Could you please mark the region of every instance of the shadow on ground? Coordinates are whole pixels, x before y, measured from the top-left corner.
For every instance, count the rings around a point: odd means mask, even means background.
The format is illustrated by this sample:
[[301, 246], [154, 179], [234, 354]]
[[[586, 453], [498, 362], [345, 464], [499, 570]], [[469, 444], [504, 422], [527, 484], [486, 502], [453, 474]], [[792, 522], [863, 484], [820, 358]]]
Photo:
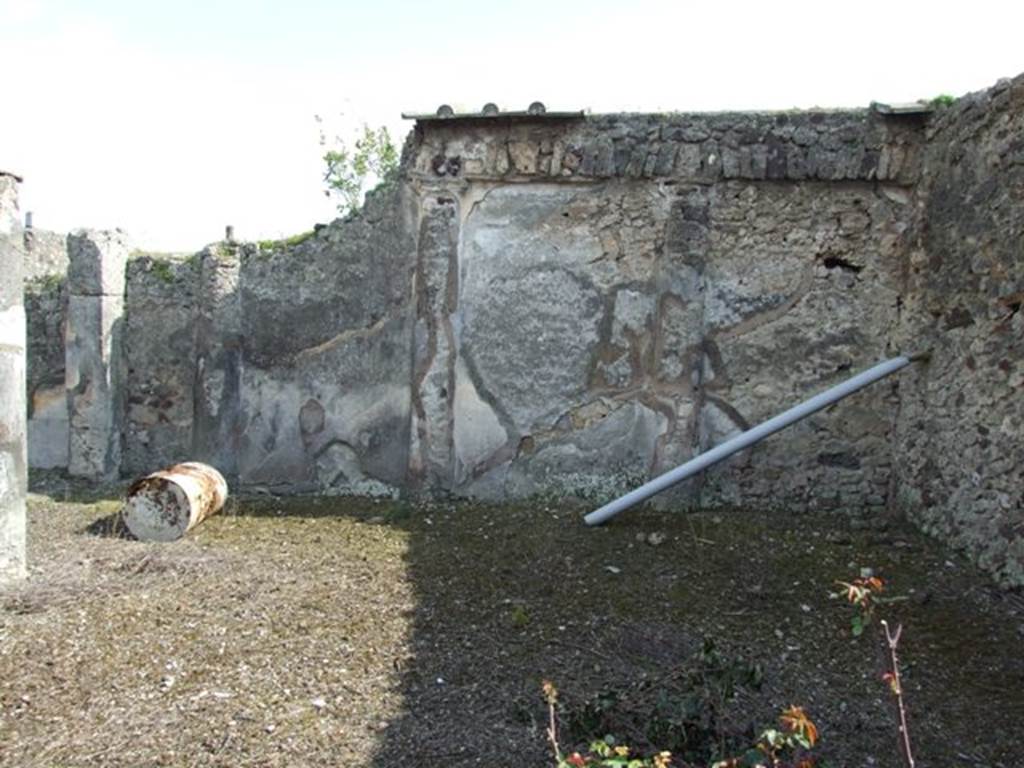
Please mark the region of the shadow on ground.
[[[542, 679], [554, 680], [562, 692], [565, 720], [604, 691], [645, 707], [658, 698], [637, 693], [646, 685], [666, 686], [670, 675], [708, 638], [731, 658], [756, 663], [765, 674], [761, 690], [742, 690], [728, 715], [736, 738], [777, 724], [778, 711], [791, 704], [804, 705], [821, 727], [823, 755], [843, 766], [899, 766], [891, 698], [880, 678], [883, 671], [879, 640], [870, 632], [852, 639], [849, 608], [829, 597], [836, 579], [852, 579], [869, 567], [887, 580], [891, 600], [880, 612], [904, 624], [904, 676], [920, 765], [1019, 766], [1019, 747], [1013, 735], [1024, 720], [1024, 661], [1012, 652], [1024, 631], [1020, 601], [990, 589], [963, 560], [895, 521], [738, 510], [691, 513], [630, 512], [600, 530], [582, 526], [584, 507], [553, 502], [509, 507], [445, 506], [402, 523], [411, 532], [407, 557], [415, 603], [410, 654], [402, 674], [403, 715], [389, 724], [374, 764], [384, 768], [412, 761], [418, 766], [551, 765], [545, 739], [545, 707], [539, 692]], [[615, 733], [619, 740], [650, 748], [639, 733]]]

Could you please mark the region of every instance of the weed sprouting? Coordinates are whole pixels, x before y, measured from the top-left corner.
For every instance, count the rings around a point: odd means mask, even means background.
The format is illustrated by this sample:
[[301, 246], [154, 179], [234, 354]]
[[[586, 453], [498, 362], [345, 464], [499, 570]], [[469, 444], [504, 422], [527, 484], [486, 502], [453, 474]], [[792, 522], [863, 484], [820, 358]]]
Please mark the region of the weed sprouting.
[[[818, 728], [803, 707], [791, 704], [779, 717], [781, 727], [764, 729], [750, 747], [742, 748], [737, 734], [729, 731], [726, 706], [743, 686], [760, 686], [760, 669], [720, 655], [710, 640], [703, 647], [686, 666], [655, 684], [655, 697], [638, 705], [632, 692], [604, 690], [579, 708], [564, 713], [568, 732], [575, 737], [587, 736], [593, 739], [586, 753], [576, 751], [566, 756], [561, 750], [557, 725], [558, 692], [552, 683], [544, 681], [543, 690], [549, 711], [548, 737], [558, 768], [591, 766], [629, 768], [692, 768], [709, 765], [713, 768], [826, 768], [825, 763], [812, 753], [818, 741]], [[885, 619], [879, 621], [888, 655], [887, 667], [882, 676], [896, 703], [899, 755], [907, 768], [915, 768], [897, 651], [902, 634], [902, 624], [892, 629]], [[850, 623], [853, 636], [860, 636], [873, 621], [885, 583], [868, 570], [851, 581], [837, 581], [842, 590], [833, 597], [842, 597], [857, 610]], [[621, 743], [615, 734], [625, 734], [642, 745], [640, 751]]]

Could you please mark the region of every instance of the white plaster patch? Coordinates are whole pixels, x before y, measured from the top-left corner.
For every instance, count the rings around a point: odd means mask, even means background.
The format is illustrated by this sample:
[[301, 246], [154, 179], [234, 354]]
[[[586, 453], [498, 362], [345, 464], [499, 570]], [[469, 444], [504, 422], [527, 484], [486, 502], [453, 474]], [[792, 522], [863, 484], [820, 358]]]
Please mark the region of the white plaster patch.
[[225, 371], [218, 369], [204, 373], [202, 380], [203, 393], [206, 407], [209, 413], [213, 416], [218, 415], [224, 387], [225, 379]]
[[0, 347], [5, 347], [19, 349], [24, 349], [26, 342], [26, 322], [24, 309], [20, 304], [0, 311]]
[[464, 362], [460, 359], [455, 370], [454, 423], [454, 446], [456, 461], [456, 483], [461, 483], [468, 479], [474, 469], [507, 443], [508, 435], [492, 408], [482, 400], [466, 369]]
[[636, 333], [642, 333], [646, 331], [655, 307], [655, 296], [628, 289], [624, 289], [616, 293], [614, 315], [613, 340], [617, 341], [624, 340], [624, 332], [629, 331]]

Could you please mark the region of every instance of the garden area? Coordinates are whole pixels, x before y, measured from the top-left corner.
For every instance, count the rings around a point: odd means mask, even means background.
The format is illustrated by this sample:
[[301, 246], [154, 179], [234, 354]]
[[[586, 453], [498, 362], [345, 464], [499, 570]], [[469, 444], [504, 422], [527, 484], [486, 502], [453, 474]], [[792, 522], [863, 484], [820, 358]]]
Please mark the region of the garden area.
[[[117, 519], [123, 487], [91, 487], [47, 473], [35, 475], [29, 503], [30, 578], [0, 591], [0, 766], [69, 766], [552, 766], [556, 763], [544, 686], [554, 703], [558, 749], [569, 764], [586, 764], [593, 742], [611, 758], [640, 757], [674, 766], [705, 766], [750, 752], [768, 728], [806, 739], [812, 721], [815, 763], [847, 768], [901, 766], [896, 709], [879, 619], [902, 625], [899, 669], [917, 766], [1020, 766], [1024, 695], [1024, 599], [993, 588], [964, 558], [883, 513], [800, 513], [766, 509], [634, 510], [601, 528], [585, 528], [580, 517], [591, 508], [571, 499], [542, 499], [517, 504], [423, 503], [332, 497], [238, 497], [176, 544], [147, 544], [125, 538]], [[837, 582], [871, 578], [881, 581], [871, 622], [855, 637], [857, 611]]]

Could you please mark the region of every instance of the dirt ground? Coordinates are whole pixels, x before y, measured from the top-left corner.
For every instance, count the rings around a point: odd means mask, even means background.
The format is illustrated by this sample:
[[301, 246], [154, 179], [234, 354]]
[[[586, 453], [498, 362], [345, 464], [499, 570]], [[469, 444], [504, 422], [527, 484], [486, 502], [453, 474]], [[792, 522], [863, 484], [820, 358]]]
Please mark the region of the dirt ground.
[[550, 500], [518, 505], [420, 504], [335, 498], [242, 499], [174, 545], [143, 544], [111, 534], [120, 489], [87, 489], [52, 475], [36, 477], [29, 507], [30, 580], [0, 592], [0, 765], [22, 768], [88, 766], [549, 766], [540, 680], [554, 680], [568, 708], [602, 690], [627, 690], [641, 680], [657, 680], [711, 637], [721, 650], [759, 663], [765, 676], [761, 690], [743, 691], [738, 716], [767, 727], [785, 705], [802, 704], [819, 725], [824, 755], [842, 768], [899, 765], [890, 696], [880, 678], [882, 659], [874, 632], [851, 638], [848, 608], [828, 594], [867, 566], [889, 581], [886, 616], [905, 625], [901, 658], [919, 767], [976, 766], [1015, 768], [1024, 764], [1024, 599], [991, 587], [963, 558], [895, 521], [869, 517], [738, 510], [690, 512], [630, 511], [602, 529], [585, 528], [579, 502]]

